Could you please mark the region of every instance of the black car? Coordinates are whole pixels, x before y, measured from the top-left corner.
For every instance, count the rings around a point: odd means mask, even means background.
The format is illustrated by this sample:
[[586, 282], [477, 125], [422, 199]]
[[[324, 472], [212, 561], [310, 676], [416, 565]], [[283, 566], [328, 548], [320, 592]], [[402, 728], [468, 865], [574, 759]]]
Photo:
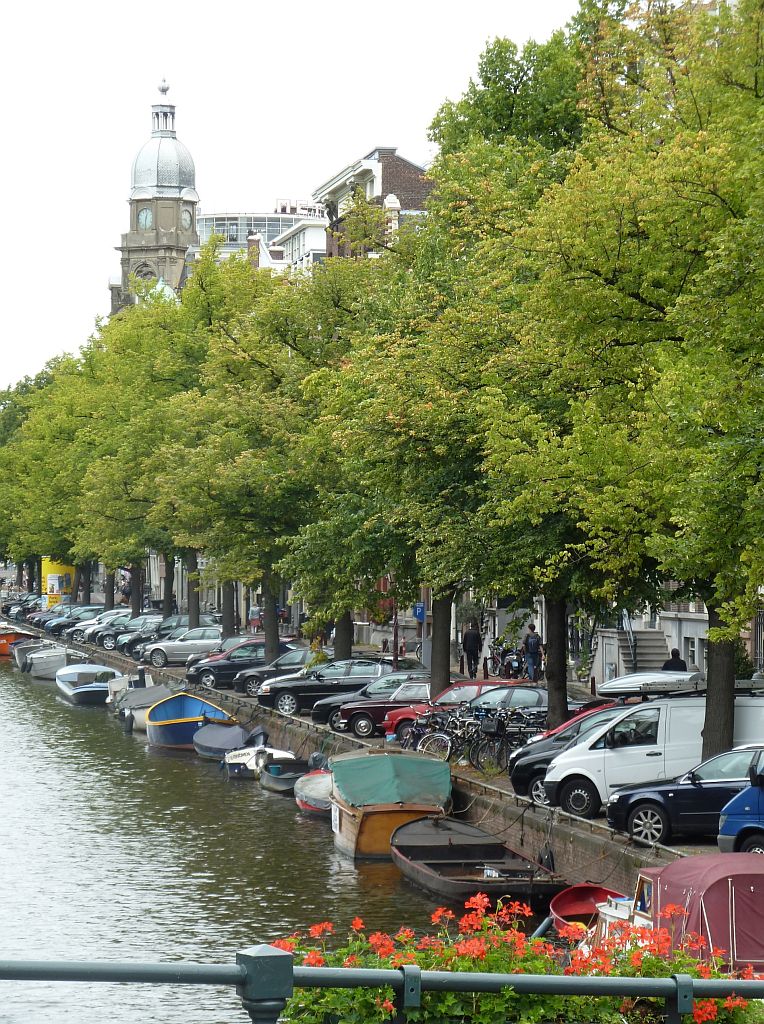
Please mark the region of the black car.
[[[262, 706], [274, 708], [283, 714], [294, 715], [311, 708], [320, 699], [339, 693], [350, 693], [380, 677], [393, 671], [393, 656], [356, 658], [325, 663], [298, 676], [277, 678], [263, 683], [257, 695], [258, 701]], [[415, 670], [424, 667], [415, 658], [398, 658], [398, 670]]]
[[429, 682], [430, 676], [429, 670], [422, 668], [418, 670], [392, 672], [377, 679], [354, 692], [334, 694], [317, 701], [313, 706], [311, 713], [312, 721], [316, 724], [330, 725], [334, 730], [339, 720], [340, 708], [346, 703], [374, 701], [391, 697], [404, 682]]
[[[261, 684], [268, 679], [284, 676], [292, 676], [316, 658], [316, 652], [311, 648], [297, 648], [282, 655], [268, 664], [258, 667], [241, 670], [234, 678], [234, 687], [237, 692], [242, 692], [254, 697], [258, 694]], [[330, 658], [332, 654], [330, 649], [324, 649], [324, 653]]]
[[[84, 632], [84, 642], [104, 647], [107, 651], [115, 648], [117, 635], [125, 630], [134, 618], [132, 612], [128, 607], [121, 614], [102, 623], [86, 628]], [[105, 644], [103, 638], [108, 638]]]
[[[198, 683], [212, 689], [232, 686], [236, 675], [242, 669], [265, 664], [265, 639], [239, 638], [240, 642], [229, 650], [209, 654], [187, 667], [186, 678], [191, 683]], [[279, 654], [285, 654], [292, 649], [288, 643], [279, 641], [278, 648]]]
[[568, 727], [560, 730], [545, 738], [533, 740], [512, 752], [509, 761], [509, 773], [514, 791], [521, 796], [528, 796], [534, 803], [547, 804], [547, 799], [543, 784], [546, 769], [554, 758], [562, 751], [584, 739], [588, 732], [610, 719], [623, 713], [625, 706], [622, 702], [595, 711], [588, 715], [570, 723]]
[[749, 768], [759, 763], [764, 751], [764, 744], [745, 744], [711, 758], [681, 776], [674, 779], [621, 787], [612, 793], [606, 808], [608, 825], [616, 830], [628, 832], [634, 839], [647, 843], [666, 843], [674, 834], [695, 835], [716, 835], [719, 830], [719, 815], [725, 804], [750, 784]]

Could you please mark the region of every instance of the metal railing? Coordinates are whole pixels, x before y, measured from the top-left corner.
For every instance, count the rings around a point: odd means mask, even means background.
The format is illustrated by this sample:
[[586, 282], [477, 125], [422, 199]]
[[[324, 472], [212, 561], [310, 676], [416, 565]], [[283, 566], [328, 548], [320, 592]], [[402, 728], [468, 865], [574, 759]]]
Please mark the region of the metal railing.
[[25, 981], [234, 986], [245, 1012], [255, 1024], [276, 1024], [295, 988], [392, 988], [395, 994], [396, 1022], [405, 1023], [407, 1011], [420, 1007], [422, 992], [493, 993], [509, 986], [518, 992], [544, 995], [655, 998], [663, 1000], [667, 1024], [681, 1024], [683, 1016], [692, 1012], [695, 998], [724, 998], [734, 995], [746, 998], [764, 998], [764, 980], [700, 979], [680, 974], [664, 978], [587, 977], [430, 971], [423, 971], [413, 964], [394, 969], [373, 969], [294, 966], [292, 954], [263, 943], [237, 952], [234, 965], [189, 963], [93, 962], [0, 960], [0, 981]]
[[630, 615], [627, 609], [622, 609], [621, 616], [622, 628], [626, 634], [627, 643], [628, 643], [630, 654], [634, 672], [637, 670], [637, 640], [634, 633]]

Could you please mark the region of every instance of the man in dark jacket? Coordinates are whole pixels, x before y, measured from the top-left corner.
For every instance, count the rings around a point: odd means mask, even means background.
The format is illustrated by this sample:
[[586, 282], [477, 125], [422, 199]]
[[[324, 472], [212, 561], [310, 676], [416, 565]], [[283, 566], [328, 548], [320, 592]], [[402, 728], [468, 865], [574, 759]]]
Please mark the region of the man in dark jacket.
[[671, 658], [662, 664], [662, 670], [669, 671], [678, 671], [687, 672], [687, 664], [680, 656], [680, 651], [675, 648], [671, 650]]
[[483, 641], [480, 633], [474, 624], [470, 624], [466, 630], [462, 633], [462, 648], [466, 657], [468, 674], [470, 679], [476, 679], [480, 653], [482, 652]]

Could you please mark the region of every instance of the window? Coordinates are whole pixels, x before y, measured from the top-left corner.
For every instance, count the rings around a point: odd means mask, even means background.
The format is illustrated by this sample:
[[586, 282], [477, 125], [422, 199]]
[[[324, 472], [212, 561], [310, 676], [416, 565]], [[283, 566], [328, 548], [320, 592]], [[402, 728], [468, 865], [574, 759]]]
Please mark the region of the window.
[[541, 697], [539, 691], [524, 687], [513, 687], [509, 692], [505, 701], [510, 707], [520, 708], [521, 707], [537, 707], [541, 702]]
[[748, 750], [729, 751], [711, 759], [692, 771], [695, 779], [703, 781], [741, 780], [747, 778], [749, 768], [754, 758], [758, 759], [759, 751]]
[[613, 742], [608, 744], [614, 747], [645, 745], [657, 745], [657, 740], [660, 709], [650, 708], [637, 711], [625, 719], [615, 724], [610, 734]]
[[255, 656], [264, 656], [264, 646], [261, 644], [247, 644], [233, 651], [231, 655], [231, 659], [234, 660], [246, 659]]
[[465, 685], [463, 686], [456, 686], [445, 692], [437, 698], [436, 703], [441, 704], [455, 704], [473, 700], [479, 694], [479, 686], [475, 685]]
[[350, 676], [360, 676], [379, 675], [379, 667], [378, 663], [369, 661], [365, 661], [361, 662], [355, 662], [350, 665]]
[[304, 662], [307, 654], [312, 652], [306, 652], [299, 650], [301, 651], [291, 651], [285, 654], [277, 660], [274, 664], [278, 664], [278, 666], [293, 666], [302, 665]]
[[429, 685], [426, 683], [408, 683], [400, 686], [395, 692], [395, 700], [427, 700], [429, 695]]

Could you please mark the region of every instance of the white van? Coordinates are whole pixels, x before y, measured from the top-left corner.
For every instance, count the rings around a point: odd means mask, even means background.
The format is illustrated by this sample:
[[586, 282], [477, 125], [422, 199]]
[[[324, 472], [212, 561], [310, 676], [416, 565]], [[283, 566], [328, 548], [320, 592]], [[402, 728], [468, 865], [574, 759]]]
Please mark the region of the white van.
[[[607, 801], [613, 790], [621, 786], [677, 777], [700, 762], [702, 758], [702, 732], [705, 716], [705, 697], [690, 694], [667, 698], [657, 698], [626, 710], [615, 720], [611, 720], [592, 732], [583, 742], [558, 754], [547, 768], [544, 784], [549, 803], [579, 817], [593, 818]], [[761, 742], [764, 737], [764, 696], [746, 694], [735, 697], [734, 744]]]

